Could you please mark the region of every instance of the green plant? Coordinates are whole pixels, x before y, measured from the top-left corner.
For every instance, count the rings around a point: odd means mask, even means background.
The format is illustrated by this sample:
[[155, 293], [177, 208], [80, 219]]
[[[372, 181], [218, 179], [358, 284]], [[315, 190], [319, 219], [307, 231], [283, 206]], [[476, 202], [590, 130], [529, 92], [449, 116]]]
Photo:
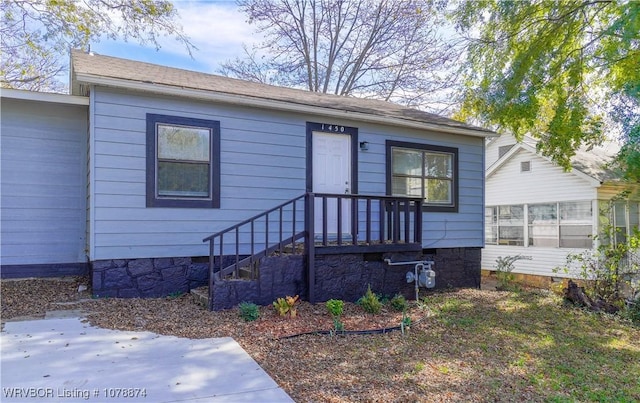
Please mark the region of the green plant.
[[376, 294], [372, 292], [370, 284], [369, 284], [367, 292], [359, 299], [358, 298], [357, 304], [363, 308], [365, 312], [373, 314], [378, 314], [382, 308], [382, 304], [379, 299], [379, 298]]
[[344, 301], [335, 299], [329, 299], [325, 304], [329, 313], [332, 317], [334, 326], [334, 332], [340, 332], [344, 330], [344, 325], [340, 319], [343, 313], [344, 305]]
[[499, 290], [520, 291], [520, 287], [514, 283], [515, 276], [512, 272], [515, 268], [515, 262], [519, 260], [532, 260], [531, 256], [516, 255], [516, 256], [497, 257], [496, 262], [496, 276], [498, 283], [496, 287]]
[[325, 304], [328, 310], [332, 317], [340, 317], [343, 313], [344, 306], [344, 302], [341, 300], [333, 299], [329, 299]]
[[296, 317], [297, 313], [297, 309], [295, 305], [299, 299], [298, 295], [294, 296], [296, 297], [287, 296], [284, 298], [276, 298], [278, 299], [272, 303], [277, 312], [282, 316], [288, 315], [292, 318]]
[[406, 299], [403, 295], [398, 293], [390, 300], [390, 303], [391, 307], [397, 311], [403, 312], [407, 310], [408, 308], [408, 303]]
[[406, 314], [406, 311], [403, 312], [403, 317], [401, 323], [401, 331], [403, 335], [404, 335], [407, 330], [411, 325], [412, 321], [410, 317]]
[[334, 330], [334, 332], [340, 332], [344, 331], [344, 326], [343, 322], [339, 319], [337, 318], [333, 318]]
[[624, 314], [629, 320], [635, 324], [640, 325], [640, 299], [636, 299], [636, 300], [628, 304], [625, 310], [625, 314]]
[[240, 316], [247, 322], [254, 321], [258, 319], [259, 315], [259, 308], [256, 304], [248, 302], [241, 302], [238, 306], [240, 312]]

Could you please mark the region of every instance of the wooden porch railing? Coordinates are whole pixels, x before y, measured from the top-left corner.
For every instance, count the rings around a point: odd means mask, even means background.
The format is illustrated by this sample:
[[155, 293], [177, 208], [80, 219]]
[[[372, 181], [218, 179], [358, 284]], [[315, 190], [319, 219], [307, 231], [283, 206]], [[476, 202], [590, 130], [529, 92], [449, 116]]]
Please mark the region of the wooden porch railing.
[[[422, 243], [422, 202], [420, 198], [412, 198], [389, 196], [309, 193], [309, 197], [315, 201], [312, 205], [307, 204], [307, 211], [311, 210], [313, 219], [308, 219], [308, 224], [306, 230], [310, 231], [314, 236], [316, 246], [363, 246], [379, 244]], [[320, 222], [320, 228], [316, 228], [316, 222]]]
[[[306, 193], [230, 227], [204, 238], [203, 242], [209, 242], [209, 282], [210, 304], [214, 282], [229, 277], [238, 278], [243, 267], [251, 267], [265, 257], [275, 252], [305, 252], [308, 270], [309, 288], [309, 300], [313, 302], [315, 250], [330, 249], [346, 252], [386, 251], [406, 247], [407, 244], [420, 245], [422, 241], [422, 199], [388, 196]], [[216, 261], [220, 266], [216, 272]]]

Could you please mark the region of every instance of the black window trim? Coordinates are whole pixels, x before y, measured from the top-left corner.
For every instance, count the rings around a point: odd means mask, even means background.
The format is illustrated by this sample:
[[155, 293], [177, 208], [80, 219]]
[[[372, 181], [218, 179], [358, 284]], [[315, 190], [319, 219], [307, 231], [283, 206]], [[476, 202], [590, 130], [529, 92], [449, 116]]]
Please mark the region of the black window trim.
[[453, 168], [452, 205], [443, 205], [423, 203], [423, 211], [430, 212], [452, 212], [457, 213], [459, 207], [458, 192], [459, 183], [458, 148], [449, 147], [420, 143], [407, 142], [391, 140], [386, 140], [386, 195], [392, 195], [392, 149], [397, 148], [414, 149], [424, 151], [430, 151], [448, 153], [453, 156]]
[[[187, 117], [146, 113], [146, 207], [209, 208], [220, 208], [220, 122], [218, 121], [193, 118]], [[182, 197], [173, 196], [169, 197], [158, 196], [156, 191], [157, 141], [156, 127], [158, 123], [211, 129], [210, 146], [210, 197], [206, 198]]]

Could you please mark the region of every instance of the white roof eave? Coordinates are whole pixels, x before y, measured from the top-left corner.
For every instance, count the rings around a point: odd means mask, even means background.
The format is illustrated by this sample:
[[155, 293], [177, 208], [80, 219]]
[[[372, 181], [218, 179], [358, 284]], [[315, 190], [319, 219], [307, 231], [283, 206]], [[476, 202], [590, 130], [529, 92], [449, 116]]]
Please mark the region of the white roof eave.
[[32, 101], [55, 103], [71, 105], [89, 106], [89, 98], [85, 96], [71, 95], [67, 94], [51, 93], [23, 90], [3, 88], [0, 92], [2, 98]]

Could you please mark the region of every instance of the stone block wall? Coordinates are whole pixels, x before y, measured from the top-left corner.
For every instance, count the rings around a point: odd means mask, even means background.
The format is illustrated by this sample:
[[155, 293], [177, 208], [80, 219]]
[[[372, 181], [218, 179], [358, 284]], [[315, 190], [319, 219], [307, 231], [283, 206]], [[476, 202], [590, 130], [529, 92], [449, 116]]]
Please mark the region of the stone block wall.
[[184, 293], [192, 289], [208, 284], [208, 278], [209, 264], [196, 262], [191, 258], [151, 258], [147, 259], [128, 259], [95, 261], [91, 263], [92, 292], [95, 297], [120, 297], [124, 298], [145, 297], [163, 297], [175, 293]]
[[481, 280], [481, 248], [449, 248], [424, 251], [424, 260], [434, 260], [434, 271], [436, 271], [436, 284], [435, 289], [459, 288], [480, 288]]
[[315, 267], [315, 294], [317, 302], [322, 302], [331, 299], [341, 299], [345, 301], [354, 302], [364, 295], [370, 285], [374, 293], [390, 296], [400, 293], [411, 299], [415, 298], [414, 284], [406, 282], [406, 272], [413, 269], [413, 265], [391, 266], [385, 263], [383, 259], [390, 259], [394, 262], [422, 260], [421, 253], [387, 253], [357, 254], [327, 255], [317, 255]]
[[[315, 268], [315, 298], [318, 303], [334, 298], [354, 302], [365, 293], [369, 285], [375, 293], [392, 296], [399, 292], [409, 299], [415, 299], [414, 283], [406, 283], [406, 273], [413, 270], [413, 265], [390, 266], [383, 261], [390, 258], [392, 262], [424, 260], [433, 260], [436, 274], [436, 289], [466, 287], [479, 288], [481, 273], [481, 248], [450, 248], [408, 253], [385, 253], [316, 255]], [[208, 284], [208, 264], [201, 258], [157, 258], [153, 259], [111, 260], [92, 262], [92, 276], [93, 294], [97, 297], [162, 297], [173, 293], [182, 292]], [[305, 266], [305, 257], [301, 255], [287, 255], [266, 258], [261, 262], [258, 280], [224, 280], [215, 282], [213, 307], [217, 310], [231, 308], [244, 301], [251, 302], [261, 305], [269, 305], [278, 297], [298, 295], [308, 301], [308, 281]], [[430, 289], [420, 288], [420, 295]]]
[[243, 301], [255, 303], [259, 305], [268, 305], [280, 297], [299, 295], [301, 299], [307, 299], [307, 286], [304, 259], [303, 255], [287, 255], [283, 256], [266, 257], [261, 263], [258, 280], [227, 280], [217, 281], [214, 285], [213, 300], [213, 310], [220, 310], [234, 307]]

